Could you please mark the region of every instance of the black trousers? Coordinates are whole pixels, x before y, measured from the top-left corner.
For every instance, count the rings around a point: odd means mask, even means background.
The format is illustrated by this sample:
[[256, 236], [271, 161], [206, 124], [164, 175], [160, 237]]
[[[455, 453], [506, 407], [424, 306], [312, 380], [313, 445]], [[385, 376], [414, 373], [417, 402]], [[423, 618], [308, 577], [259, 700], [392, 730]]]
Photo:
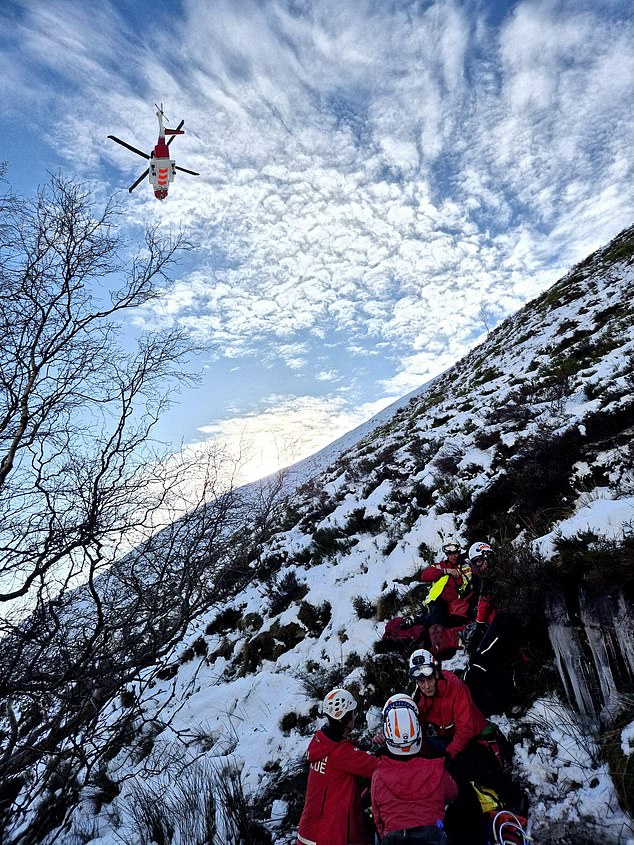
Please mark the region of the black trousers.
[[447, 845], [447, 837], [443, 829], [436, 826], [423, 826], [389, 832], [381, 841], [381, 845]]
[[517, 622], [510, 614], [497, 614], [478, 646], [470, 656], [470, 662], [464, 677], [465, 682], [469, 688], [476, 704], [485, 715], [505, 712], [514, 704], [514, 693], [513, 664], [518, 655]]

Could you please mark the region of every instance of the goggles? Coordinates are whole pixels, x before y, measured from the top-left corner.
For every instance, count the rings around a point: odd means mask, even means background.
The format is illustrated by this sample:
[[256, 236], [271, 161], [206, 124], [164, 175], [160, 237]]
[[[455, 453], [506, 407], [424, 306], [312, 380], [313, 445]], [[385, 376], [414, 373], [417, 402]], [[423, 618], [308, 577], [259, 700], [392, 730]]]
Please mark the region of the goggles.
[[435, 667], [428, 664], [419, 668], [413, 667], [409, 670], [410, 677], [416, 680], [422, 678], [429, 678], [435, 676]]
[[410, 677], [414, 678], [423, 677], [430, 677], [435, 674], [435, 666], [425, 661], [425, 657], [418, 656], [413, 659], [409, 672]]
[[447, 554], [458, 554], [460, 550], [458, 546], [454, 544], [450, 544], [443, 546], [443, 551]]

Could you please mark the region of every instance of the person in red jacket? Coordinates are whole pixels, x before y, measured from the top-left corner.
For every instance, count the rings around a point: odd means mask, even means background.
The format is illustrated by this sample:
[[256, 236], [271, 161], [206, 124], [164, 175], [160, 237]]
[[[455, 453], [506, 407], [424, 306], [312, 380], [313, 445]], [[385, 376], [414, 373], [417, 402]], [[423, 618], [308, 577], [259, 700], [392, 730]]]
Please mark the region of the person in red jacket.
[[461, 553], [459, 543], [451, 538], [441, 547], [447, 559], [430, 565], [423, 569], [420, 576], [422, 582], [431, 584], [446, 578], [446, 582], [440, 594], [432, 603], [430, 624], [438, 623], [447, 626], [454, 626], [464, 624], [471, 618], [477, 595], [474, 591], [474, 572], [469, 562]]
[[487, 837], [478, 800], [473, 789], [473, 783], [493, 788], [508, 807], [512, 809], [519, 806], [524, 796], [502, 769], [502, 762], [493, 750], [493, 727], [477, 707], [466, 684], [450, 671], [442, 670], [432, 654], [428, 650], [418, 649], [411, 654], [409, 664], [409, 674], [417, 683], [416, 699], [420, 719], [424, 726], [429, 725], [433, 734], [428, 740], [430, 746], [445, 757], [445, 764], [458, 784], [460, 795], [447, 819], [447, 828], [458, 842], [466, 837], [470, 845], [487, 842]]
[[437, 658], [449, 655], [459, 647], [460, 642], [459, 635], [473, 616], [477, 599], [478, 587], [476, 574], [469, 562], [461, 552], [459, 544], [454, 540], [449, 540], [442, 546], [446, 559], [428, 566], [422, 570], [420, 577], [422, 582], [430, 585], [438, 594], [434, 599], [428, 602], [428, 611], [423, 620], [428, 629], [429, 641], [429, 648]]
[[454, 758], [466, 749], [468, 744], [484, 730], [488, 727], [488, 721], [476, 706], [465, 683], [453, 673], [445, 670], [441, 671], [439, 665], [433, 655], [425, 649], [420, 649], [413, 652], [409, 661], [409, 674], [417, 683], [417, 704], [421, 721], [434, 727], [436, 747], [450, 758]]
[[353, 726], [357, 704], [352, 695], [345, 689], [337, 688], [328, 693], [324, 700], [322, 710], [327, 719], [327, 724], [315, 734], [309, 745], [307, 754], [310, 765], [304, 808], [300, 820], [298, 832], [298, 845], [369, 845], [370, 835], [366, 827], [361, 802], [361, 778], [370, 780], [378, 764], [378, 760], [373, 756], [359, 749], [347, 736]]
[[406, 843], [410, 845], [446, 845], [448, 839], [443, 829], [446, 805], [458, 798], [458, 789], [456, 783], [446, 770], [442, 758], [426, 759], [420, 756], [422, 736], [416, 703], [408, 696], [400, 694], [390, 698], [383, 709], [384, 722], [383, 733], [387, 754], [380, 759], [378, 766], [372, 777], [371, 790], [373, 818], [383, 845]]

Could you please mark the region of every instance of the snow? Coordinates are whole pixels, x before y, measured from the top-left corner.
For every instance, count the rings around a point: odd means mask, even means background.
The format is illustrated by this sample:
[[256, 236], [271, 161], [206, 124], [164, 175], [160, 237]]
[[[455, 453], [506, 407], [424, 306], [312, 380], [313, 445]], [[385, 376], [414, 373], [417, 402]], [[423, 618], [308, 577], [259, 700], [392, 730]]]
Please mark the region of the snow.
[[621, 748], [625, 756], [629, 757], [634, 751], [634, 722], [632, 722], [623, 729], [621, 733]]
[[[557, 327], [566, 320], [578, 320], [580, 303], [576, 300], [543, 313], [526, 310], [520, 314], [530, 340], [516, 349], [508, 338], [494, 364], [504, 375], [492, 380], [484, 409], [477, 401], [471, 414], [457, 412], [458, 400], [447, 390], [437, 404], [432, 401], [434, 381], [409, 395], [316, 455], [288, 469], [283, 482], [288, 492], [318, 475], [322, 489], [333, 501], [332, 510], [318, 523], [320, 528], [343, 528], [354, 510], [363, 509], [365, 517], [385, 516], [387, 526], [380, 533], [355, 535], [356, 545], [312, 565], [298, 564], [297, 553], [310, 546], [312, 537], [297, 526], [274, 537], [270, 546], [289, 554], [282, 572], [293, 571], [307, 590], [303, 600], [318, 608], [329, 601], [333, 616], [318, 636], [309, 635], [274, 660], [263, 660], [254, 674], [241, 675], [238, 660], [253, 633], [236, 630], [226, 634], [233, 643], [232, 657], [197, 658], [179, 666], [177, 675], [169, 681], [157, 681], [154, 666], [146, 670], [138, 687], [145, 723], [158, 725], [152, 753], [158, 760], [176, 752], [185, 760], [203, 755], [238, 769], [246, 792], [255, 794], [265, 786], [271, 766], [299, 761], [309, 740], [296, 729], [282, 730], [282, 720], [291, 713], [309, 717], [318, 703], [307, 684], [313, 664], [337, 672], [340, 685], [361, 680], [359, 667], [346, 674], [346, 661], [354, 652], [363, 659], [383, 633], [384, 623], [356, 617], [354, 599], [361, 596], [373, 602], [396, 587], [402, 596], [409, 588], [395, 581], [413, 574], [422, 564], [419, 548], [423, 543], [440, 557], [443, 541], [451, 535], [465, 544], [481, 538], [467, 538], [463, 513], [440, 512], [437, 504], [409, 520], [406, 503], [392, 509], [397, 482], [384, 478], [367, 492], [368, 477], [353, 483], [340, 466], [329, 475], [328, 467], [343, 456], [351, 466], [370, 445], [376, 452], [389, 441], [385, 433], [373, 440], [375, 430], [392, 422], [393, 443], [403, 431], [437, 446], [426, 464], [411, 472], [403, 450], [403, 468], [432, 487], [440, 474], [432, 461], [446, 443], [461, 451], [456, 479], [475, 492], [506, 471], [494, 461], [494, 450], [477, 447], [475, 437], [488, 413], [506, 407], [509, 382], [541, 358], [550, 361], [549, 344], [558, 340]], [[592, 737], [594, 707], [582, 674], [584, 655], [575, 645], [564, 620], [550, 628], [559, 668], [566, 667], [573, 688], [571, 696], [587, 719], [574, 714], [569, 705], [552, 696], [536, 700], [525, 717], [496, 719], [504, 731], [521, 737], [515, 748], [515, 767], [530, 791], [534, 836], [574, 824], [595, 825], [602, 842], [634, 844], [631, 820], [620, 810], [609, 772]], [[581, 401], [583, 385], [614, 383], [615, 374], [627, 369], [634, 347], [632, 340], [599, 360], [560, 403], [541, 402], [529, 424], [510, 428], [503, 421], [496, 429], [505, 448], [519, 447], [533, 433], [562, 431], [574, 426], [585, 434], [584, 415], [598, 407], [598, 400]], [[556, 540], [590, 530], [607, 538], [620, 539], [634, 526], [634, 496], [611, 485], [593, 485], [573, 503], [574, 511], [532, 544], [548, 561], [554, 557]], [[123, 790], [97, 817], [99, 831], [93, 845], [118, 845], [133, 784], [153, 782], [171, 790], [164, 775], [147, 773], [146, 764], [124, 748], [109, 764], [109, 775], [121, 781]], [[243, 612], [263, 615], [262, 632], [298, 619], [296, 603], [275, 618], [268, 614], [271, 584], [254, 581], [229, 603]], [[197, 639], [222, 608], [215, 607], [196, 621], [166, 663], [175, 666], [185, 647]], [[270, 827], [280, 844], [295, 841], [283, 827], [288, 803], [277, 799], [270, 810]], [[634, 721], [620, 732], [621, 749], [626, 757], [634, 753]], [[634, 643], [626, 630], [619, 632], [621, 651], [634, 667]], [[106, 724], [114, 724], [124, 708], [118, 698], [100, 715]], [[376, 729], [381, 701], [373, 702], [366, 714], [367, 728]], [[575, 477], [592, 476], [591, 458], [575, 462]], [[468, 362], [454, 381], [466, 394], [470, 376]], [[600, 679], [606, 699], [615, 691], [614, 679], [605, 675]], [[593, 462], [613, 466], [618, 456], [598, 453]], [[83, 804], [70, 823], [78, 829], [89, 810]], [[473, 362], [497, 336], [495, 331], [468, 359]], [[623, 288], [634, 281], [634, 267], [622, 270]], [[414, 400], [426, 409], [420, 418], [408, 414]], [[460, 652], [447, 668], [464, 668], [466, 656]], [[206, 635], [210, 655], [223, 637]], [[601, 639], [594, 639], [595, 659], [601, 665]], [[474, 466], [483, 470], [473, 478], [466, 472]], [[515, 326], [499, 327], [512, 338]], [[59, 840], [62, 845], [74, 843], [70, 835]], [[583, 321], [588, 324], [593, 316], [590, 309]], [[465, 423], [477, 418], [477, 428]]]
[[618, 499], [611, 498], [612, 494], [606, 488], [595, 488], [593, 493], [596, 497], [593, 501], [581, 506], [577, 512], [572, 516], [559, 522], [555, 530], [538, 539], [532, 546], [547, 559], [553, 558], [555, 551], [554, 542], [561, 537], [569, 538], [583, 532], [591, 531], [599, 536], [603, 536], [609, 539], [621, 539], [628, 527], [634, 528], [634, 496], [628, 496]]

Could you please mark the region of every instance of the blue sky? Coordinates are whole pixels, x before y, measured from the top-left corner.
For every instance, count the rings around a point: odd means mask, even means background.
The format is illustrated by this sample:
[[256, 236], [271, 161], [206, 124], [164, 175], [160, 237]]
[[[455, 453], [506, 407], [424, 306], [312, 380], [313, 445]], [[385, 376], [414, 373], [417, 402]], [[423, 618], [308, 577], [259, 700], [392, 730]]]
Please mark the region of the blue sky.
[[[199, 362], [205, 379], [166, 416], [160, 434], [171, 443], [197, 444], [215, 437], [242, 448], [248, 478], [314, 451], [446, 368], [465, 353], [486, 330], [554, 282], [566, 269], [634, 220], [634, 8], [628, 0], [522, 0], [513, 3], [298, 0], [75, 3], [58, 0], [5, 1], [0, 8], [0, 113], [4, 127], [1, 159], [9, 162], [8, 179], [16, 190], [29, 193], [57, 167], [92, 182], [96, 196], [118, 195], [131, 233], [146, 223], [168, 229], [182, 227], [195, 249], [177, 269], [175, 289], [141, 319], [139, 327], [183, 323], [210, 346]], [[105, 139], [111, 132], [146, 150], [156, 141], [155, 102], [162, 101], [172, 125], [185, 118], [187, 134], [171, 146], [178, 164], [201, 172], [197, 179], [179, 174], [165, 203], [156, 202], [145, 182], [130, 196], [125, 189], [143, 171], [143, 162]]]

